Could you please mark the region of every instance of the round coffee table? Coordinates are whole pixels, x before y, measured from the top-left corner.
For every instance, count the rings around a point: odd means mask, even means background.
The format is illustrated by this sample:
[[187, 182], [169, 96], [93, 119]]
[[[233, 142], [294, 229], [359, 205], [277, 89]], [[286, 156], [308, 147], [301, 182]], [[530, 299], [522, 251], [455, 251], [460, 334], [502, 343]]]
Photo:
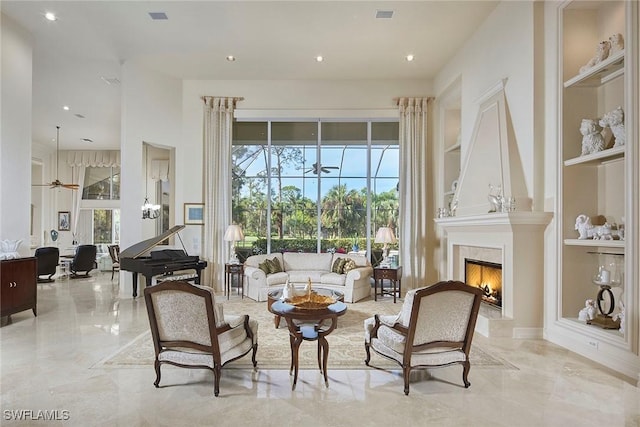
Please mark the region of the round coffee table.
[[[271, 308], [274, 302], [282, 299], [284, 287], [271, 290], [268, 293], [267, 306], [269, 311], [275, 314], [274, 321], [275, 326], [276, 330], [279, 327], [281, 316], [273, 312]], [[313, 287], [313, 291], [321, 295], [330, 296], [336, 301], [344, 302], [344, 293], [336, 290], [324, 288], [319, 288]], [[302, 287], [296, 288], [296, 291], [301, 292], [305, 289], [301, 286]]]
[[297, 307], [279, 299], [274, 299], [269, 309], [277, 316], [285, 318], [289, 331], [291, 351], [290, 375], [294, 371], [292, 390], [296, 387], [299, 363], [298, 352], [300, 344], [305, 340], [310, 341], [318, 341], [318, 366], [324, 377], [326, 387], [328, 387], [327, 364], [329, 346], [326, 337], [337, 327], [337, 318], [347, 312], [347, 307], [344, 302], [338, 301], [324, 308], [307, 308]]

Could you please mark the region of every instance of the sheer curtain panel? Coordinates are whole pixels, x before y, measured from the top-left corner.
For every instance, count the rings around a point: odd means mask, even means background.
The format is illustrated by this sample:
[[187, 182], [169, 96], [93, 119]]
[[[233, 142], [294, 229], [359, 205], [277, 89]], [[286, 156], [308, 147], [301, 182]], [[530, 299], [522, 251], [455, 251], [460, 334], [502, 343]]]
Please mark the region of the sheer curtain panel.
[[399, 246], [401, 261], [403, 268], [403, 281], [407, 281], [408, 289], [416, 288], [427, 284], [428, 238], [432, 216], [429, 187], [433, 177], [429, 166], [428, 127], [429, 115], [432, 98], [399, 98], [397, 102], [400, 117], [399, 126], [400, 163], [399, 208], [400, 227], [399, 234]]
[[226, 228], [231, 222], [232, 197], [231, 178], [231, 166], [232, 126], [235, 103], [243, 98], [223, 97], [208, 97], [203, 97], [204, 104], [203, 155], [203, 185], [204, 217], [202, 255], [208, 264], [203, 275], [203, 284], [220, 291], [224, 282], [224, 265], [229, 255], [229, 250], [223, 238]]

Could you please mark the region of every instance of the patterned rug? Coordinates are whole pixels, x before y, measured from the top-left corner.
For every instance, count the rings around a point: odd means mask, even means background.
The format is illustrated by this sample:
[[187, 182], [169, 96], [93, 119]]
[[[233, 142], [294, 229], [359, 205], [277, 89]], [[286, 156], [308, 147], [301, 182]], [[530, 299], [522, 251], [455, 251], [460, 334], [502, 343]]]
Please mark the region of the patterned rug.
[[[327, 338], [329, 345], [328, 367], [332, 369], [366, 369], [364, 362], [365, 357], [363, 324], [365, 319], [377, 314], [397, 314], [401, 307], [401, 303], [394, 304], [386, 301], [365, 300], [354, 304], [348, 304], [347, 312], [339, 318], [337, 328]], [[290, 369], [290, 348], [287, 328], [283, 319], [278, 330], [274, 325], [274, 317], [267, 309], [266, 302], [258, 303], [246, 298], [242, 300], [237, 298], [223, 301], [225, 314], [247, 314], [259, 322], [257, 359], [259, 369]], [[113, 368], [136, 368], [153, 366], [154, 352], [150, 331], [146, 331], [113, 354], [96, 363], [92, 368], [98, 369]], [[473, 344], [470, 356], [472, 368], [518, 369], [508, 362]], [[317, 342], [302, 342], [299, 351], [300, 369], [317, 369]], [[389, 369], [400, 369], [399, 365], [372, 352], [371, 366]], [[251, 366], [250, 354], [230, 364], [225, 368], [246, 368]]]

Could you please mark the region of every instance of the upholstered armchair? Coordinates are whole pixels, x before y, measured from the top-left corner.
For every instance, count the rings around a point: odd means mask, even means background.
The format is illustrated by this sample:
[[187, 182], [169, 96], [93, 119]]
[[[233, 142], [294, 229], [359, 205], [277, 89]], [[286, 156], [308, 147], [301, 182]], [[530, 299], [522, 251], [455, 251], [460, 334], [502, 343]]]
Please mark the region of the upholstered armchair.
[[[38, 277], [37, 282], [53, 282], [52, 276], [56, 273], [59, 262], [59, 249], [56, 247], [41, 247], [36, 249], [34, 255], [37, 260]], [[48, 278], [41, 278], [41, 276], [48, 276]]]
[[223, 305], [215, 303], [214, 293], [210, 288], [191, 284], [185, 281], [166, 281], [157, 285], [145, 288], [144, 294], [155, 351], [155, 362], [156, 380], [153, 384], [158, 388], [161, 377], [161, 364], [167, 364], [187, 368], [212, 370], [214, 374], [214, 394], [218, 397], [221, 369], [225, 364], [242, 357], [252, 351], [252, 362], [255, 370], [256, 364], [258, 322], [246, 316], [223, 315]]
[[[89, 272], [93, 269], [97, 267], [96, 263], [97, 247], [94, 245], [81, 245], [77, 247], [76, 252], [72, 261], [70, 264], [71, 278], [83, 277], [89, 277]], [[84, 272], [84, 275], [78, 275], [78, 272]]]
[[382, 356], [395, 361], [402, 367], [403, 372], [405, 396], [409, 394], [409, 378], [412, 369], [438, 367], [459, 364], [463, 365], [463, 380], [465, 388], [469, 388], [468, 374], [470, 369], [469, 354], [474, 330], [483, 290], [457, 281], [438, 282], [432, 286], [411, 290], [407, 292], [400, 314], [389, 316], [377, 315], [364, 321], [366, 358], [365, 363], [369, 367], [370, 349]]

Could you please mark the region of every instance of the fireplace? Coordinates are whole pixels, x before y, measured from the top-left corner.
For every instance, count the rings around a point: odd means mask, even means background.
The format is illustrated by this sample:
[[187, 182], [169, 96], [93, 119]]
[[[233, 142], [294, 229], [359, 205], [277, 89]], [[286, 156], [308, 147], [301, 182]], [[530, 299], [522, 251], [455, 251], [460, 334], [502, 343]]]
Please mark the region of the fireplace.
[[497, 263], [465, 258], [464, 263], [465, 279], [465, 283], [471, 286], [478, 287], [483, 290], [484, 293], [482, 298], [483, 302], [493, 307], [500, 309], [502, 308], [502, 265]]

